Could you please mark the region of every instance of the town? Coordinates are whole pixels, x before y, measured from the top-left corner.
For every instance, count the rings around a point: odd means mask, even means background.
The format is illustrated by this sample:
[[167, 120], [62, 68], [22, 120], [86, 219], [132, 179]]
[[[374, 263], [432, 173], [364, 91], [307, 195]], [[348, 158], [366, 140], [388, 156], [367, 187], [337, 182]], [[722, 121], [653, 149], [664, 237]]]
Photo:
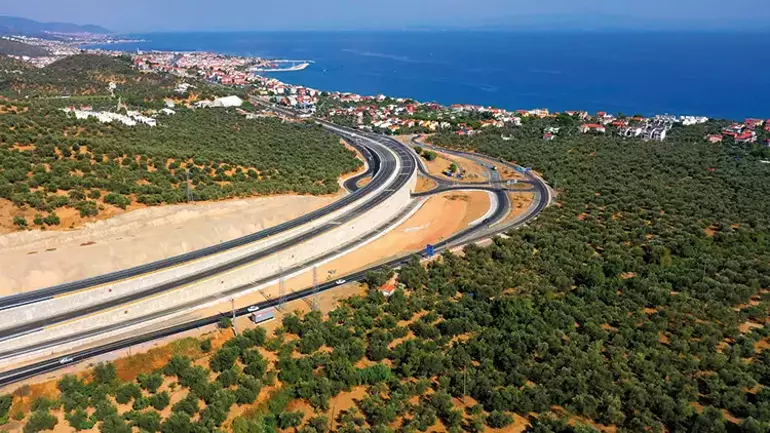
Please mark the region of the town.
[[[44, 48], [50, 55], [35, 57], [15, 57], [39, 67], [43, 67], [61, 58], [80, 53], [114, 56], [130, 55], [134, 68], [147, 73], [160, 72], [173, 74], [181, 79], [175, 91], [178, 96], [187, 95], [191, 85], [182, 80], [198, 78], [213, 84], [244, 89], [258, 98], [262, 102], [291, 109], [302, 117], [319, 116], [347, 126], [378, 133], [391, 134], [452, 132], [460, 136], [470, 136], [486, 130], [520, 127], [525, 119], [557, 119], [567, 117], [578, 123], [577, 132], [581, 134], [607, 134], [650, 141], [664, 141], [674, 125], [689, 126], [708, 123], [710, 118], [702, 116], [661, 114], [648, 117], [640, 115], [627, 116], [600, 111], [593, 114], [583, 111], [552, 112], [545, 108], [509, 110], [470, 104], [456, 104], [444, 106], [434, 102], [422, 102], [407, 98], [395, 98], [384, 95], [360, 95], [348, 92], [324, 91], [300, 85], [287, 84], [273, 77], [259, 75], [258, 69], [271, 67], [276, 60], [254, 57], [233, 56], [209, 52], [156, 51], [129, 53], [112, 50], [79, 48], [85, 43], [94, 43], [90, 40], [55, 41], [19, 36], [5, 38]], [[707, 135], [702, 139], [711, 143], [718, 143], [727, 138], [739, 143], [761, 143], [770, 148], [770, 120], [748, 119], [741, 123], [734, 122], [718, 131]], [[154, 115], [158, 112], [129, 114], [99, 113], [70, 107], [66, 109], [79, 118], [95, 117], [103, 122], [118, 121], [131, 126], [138, 123], [155, 127], [156, 120], [143, 114]], [[235, 95], [227, 99], [212, 101], [198, 101], [193, 107], [239, 107], [243, 101]], [[566, 131], [561, 126], [548, 126], [542, 129], [542, 140], [547, 141], [555, 140]], [[165, 114], [169, 114], [174, 104], [167, 104]], [[501, 134], [503, 140], [511, 139], [509, 135]], [[266, 115], [250, 113], [250, 117]], [[280, 112], [266, 114], [282, 116]]]

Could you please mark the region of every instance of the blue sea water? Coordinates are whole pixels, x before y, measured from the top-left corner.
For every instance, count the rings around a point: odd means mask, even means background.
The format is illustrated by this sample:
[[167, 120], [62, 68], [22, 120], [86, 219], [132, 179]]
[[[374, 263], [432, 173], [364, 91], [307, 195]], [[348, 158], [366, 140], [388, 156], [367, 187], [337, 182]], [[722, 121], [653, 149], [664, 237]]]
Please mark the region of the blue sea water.
[[144, 43], [109, 45], [114, 49], [202, 50], [232, 54], [315, 60], [305, 71], [271, 74], [283, 81], [321, 89], [414, 98], [421, 101], [491, 105], [508, 109], [535, 108], [621, 112], [627, 114], [677, 113], [736, 119], [748, 117], [770, 118], [770, 33], [728, 33], [474, 32], [411, 31], [407, 32], [324, 32], [160, 33], [133, 36], [148, 39]]

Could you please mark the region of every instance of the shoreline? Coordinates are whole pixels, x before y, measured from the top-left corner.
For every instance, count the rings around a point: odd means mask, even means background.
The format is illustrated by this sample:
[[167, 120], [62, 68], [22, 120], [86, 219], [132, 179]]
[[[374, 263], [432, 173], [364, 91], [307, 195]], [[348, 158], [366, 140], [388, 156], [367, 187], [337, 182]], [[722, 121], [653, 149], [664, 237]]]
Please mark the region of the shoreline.
[[[559, 111], [571, 109], [586, 109], [590, 111], [609, 111], [617, 113], [640, 114], [647, 116], [666, 113], [676, 113], [707, 116], [711, 118], [741, 120], [746, 117], [759, 117], [770, 118], [770, 113], [765, 106], [731, 109], [722, 107], [726, 104], [707, 103], [707, 98], [702, 103], [688, 104], [676, 103], [677, 98], [669, 98], [660, 102], [656, 99], [652, 105], [647, 104], [643, 84], [635, 84], [634, 80], [625, 79], [624, 92], [627, 96], [602, 96], [607, 92], [585, 91], [578, 91], [568, 86], [578, 79], [564, 78], [564, 74], [555, 75], [553, 80], [546, 75], [550, 71], [561, 71], [562, 67], [535, 67], [533, 70], [515, 74], [529, 73], [533, 76], [543, 76], [545, 81], [540, 80], [542, 90], [534, 89], [540, 96], [535, 98], [528, 96], [531, 92], [522, 91], [516, 86], [500, 89], [494, 92], [506, 96], [506, 102], [490, 101], [483, 89], [476, 91], [466, 91], [463, 87], [481, 87], [495, 84], [477, 80], [474, 74], [451, 74], [447, 78], [451, 80], [455, 75], [457, 79], [464, 79], [456, 83], [448, 81], [451, 91], [433, 92], [427, 96], [425, 91], [413, 88], [417, 93], [407, 90], [393, 88], [405, 86], [377, 85], [358, 86], [356, 82], [345, 80], [350, 74], [340, 75], [340, 78], [327, 77], [319, 72], [326, 67], [336, 75], [338, 69], [353, 68], [355, 64], [341, 63], [348, 59], [357, 61], [355, 57], [335, 57], [324, 60], [325, 65], [319, 65], [318, 71], [309, 70], [300, 76], [288, 78], [291, 83], [302, 83], [308, 87], [328, 91], [349, 91], [361, 94], [373, 94], [378, 92], [426, 101], [438, 101], [443, 105], [463, 103], [505, 108], [512, 111], [521, 107], [546, 106]], [[398, 69], [398, 79], [410, 69], [433, 61], [428, 57], [407, 57], [411, 54], [391, 51], [380, 53], [376, 50], [368, 50], [362, 54], [367, 59], [388, 58], [393, 57], [393, 61], [362, 71], [368, 74], [377, 72], [386, 77], [392, 73], [394, 69]], [[206, 42], [210, 39], [215, 42], [229, 34], [216, 32], [204, 35], [199, 32], [161, 33], [164, 38], [153, 37], [153, 46], [187, 48], [188, 41], [176, 40], [176, 34], [192, 34], [201, 35], [202, 39], [198, 44], [204, 49], [212, 49], [213, 45]], [[275, 40], [255, 41], [258, 45], [252, 49], [256, 52], [265, 52], [278, 57], [282, 54], [290, 55], [293, 44], [287, 45], [278, 38]], [[361, 32], [345, 32], [332, 31], [316, 33], [335, 35], [334, 42], [343, 37]], [[220, 46], [218, 52], [238, 53], [238, 49], [234, 47], [230, 49]], [[319, 52], [302, 50], [314, 58], [320, 62]], [[275, 32], [278, 36], [295, 34], [300, 35], [308, 32], [288, 32]], [[637, 34], [654, 38], [665, 33], [654, 32], [650, 35], [641, 32]], [[468, 32], [472, 34], [493, 35], [500, 32]], [[270, 34], [274, 32], [238, 32], [245, 34]], [[427, 31], [416, 33], [428, 37], [436, 32]], [[580, 35], [589, 38], [595, 38], [603, 33]], [[570, 32], [543, 32], [547, 35], [558, 35]], [[669, 68], [656, 68], [661, 73], [671, 72]], [[709, 32], [694, 32], [693, 34], [710, 36]], [[552, 93], [547, 83], [554, 81], [554, 89]], [[687, 84], [686, 88], [696, 88], [700, 85]], [[410, 32], [396, 34], [406, 36], [401, 38], [409, 37]], [[676, 86], [667, 85], [669, 90], [675, 90]], [[392, 32], [376, 32], [375, 34], [392, 34]], [[560, 90], [557, 86], [568, 84]], [[525, 34], [541, 34], [539, 33], [521, 32]], [[129, 53], [132, 47], [124, 47]], [[740, 32], [735, 34], [744, 35], [748, 33]], [[607, 76], [610, 80], [615, 73]], [[640, 101], [631, 104], [627, 101]], [[378, 46], [382, 51], [386, 48]], [[245, 54], [241, 48], [241, 54]]]

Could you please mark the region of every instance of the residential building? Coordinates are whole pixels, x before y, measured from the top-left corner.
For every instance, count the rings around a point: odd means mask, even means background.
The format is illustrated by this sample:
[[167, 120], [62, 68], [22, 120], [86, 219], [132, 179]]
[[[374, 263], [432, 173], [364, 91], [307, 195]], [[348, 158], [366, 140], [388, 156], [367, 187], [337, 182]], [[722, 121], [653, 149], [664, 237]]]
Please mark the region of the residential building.
[[734, 137], [735, 142], [738, 143], [755, 143], [757, 139], [757, 137], [756, 132], [749, 130], [748, 130]]
[[640, 137], [643, 133], [645, 129], [640, 126], [628, 126], [619, 128], [618, 132], [620, 136], [627, 137]]
[[602, 125], [598, 124], [584, 124], [580, 126], [580, 132], [584, 134], [590, 132], [600, 133], [604, 133], [606, 132], [606, 128]]
[[585, 120], [589, 117], [589, 113], [586, 111], [565, 111], [565, 115], [566, 114], [572, 117], [576, 117], [581, 120]]
[[705, 139], [705, 140], [713, 144], [719, 143], [723, 141], [723, 136], [720, 134], [711, 134], [703, 138]]
[[700, 124], [708, 122], [709, 118], [708, 117], [698, 116], [680, 116], [679, 120], [681, 124], [685, 126], [689, 126], [697, 124]]

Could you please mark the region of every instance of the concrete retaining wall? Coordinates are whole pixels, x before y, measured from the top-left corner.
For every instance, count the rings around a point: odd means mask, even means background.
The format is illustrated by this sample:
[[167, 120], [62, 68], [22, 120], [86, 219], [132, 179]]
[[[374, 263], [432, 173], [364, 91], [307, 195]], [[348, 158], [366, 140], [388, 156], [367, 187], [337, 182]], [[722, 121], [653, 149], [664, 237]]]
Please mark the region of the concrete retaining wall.
[[[1, 351], [18, 350], [52, 339], [69, 336], [92, 329], [118, 324], [195, 300], [200, 301], [200, 307], [220, 298], [223, 292], [254, 281], [279, 275], [282, 271], [324, 255], [335, 248], [346, 244], [382, 226], [399, 215], [410, 202], [410, 194], [417, 179], [414, 173], [408, 183], [383, 202], [354, 219], [334, 229], [258, 261], [244, 266], [151, 298], [62, 324], [54, 325], [44, 330], [0, 343]], [[29, 352], [14, 359], [7, 359], [2, 361], [11, 363], [50, 353], [54, 350], [59, 352], [81, 346], [89, 341], [103, 340], [111, 335], [124, 334], [132, 329], [137, 330], [159, 322], [164, 322], [174, 317], [189, 314], [191, 311], [184, 311], [93, 337], [34, 352]], [[261, 286], [267, 286], [275, 282], [270, 282]]]
[[[3, 311], [3, 320], [0, 324], [0, 330], [16, 326], [45, 317], [50, 317], [117, 299], [166, 283], [179, 279], [194, 273], [204, 271], [220, 265], [266, 249], [307, 232], [332, 221], [361, 206], [366, 202], [366, 197], [345, 207], [301, 226], [256, 242], [173, 267], [141, 275], [136, 277], [107, 284], [37, 303], [18, 307]], [[398, 168], [382, 186], [373, 191], [370, 195], [375, 195], [387, 188], [398, 173]]]

